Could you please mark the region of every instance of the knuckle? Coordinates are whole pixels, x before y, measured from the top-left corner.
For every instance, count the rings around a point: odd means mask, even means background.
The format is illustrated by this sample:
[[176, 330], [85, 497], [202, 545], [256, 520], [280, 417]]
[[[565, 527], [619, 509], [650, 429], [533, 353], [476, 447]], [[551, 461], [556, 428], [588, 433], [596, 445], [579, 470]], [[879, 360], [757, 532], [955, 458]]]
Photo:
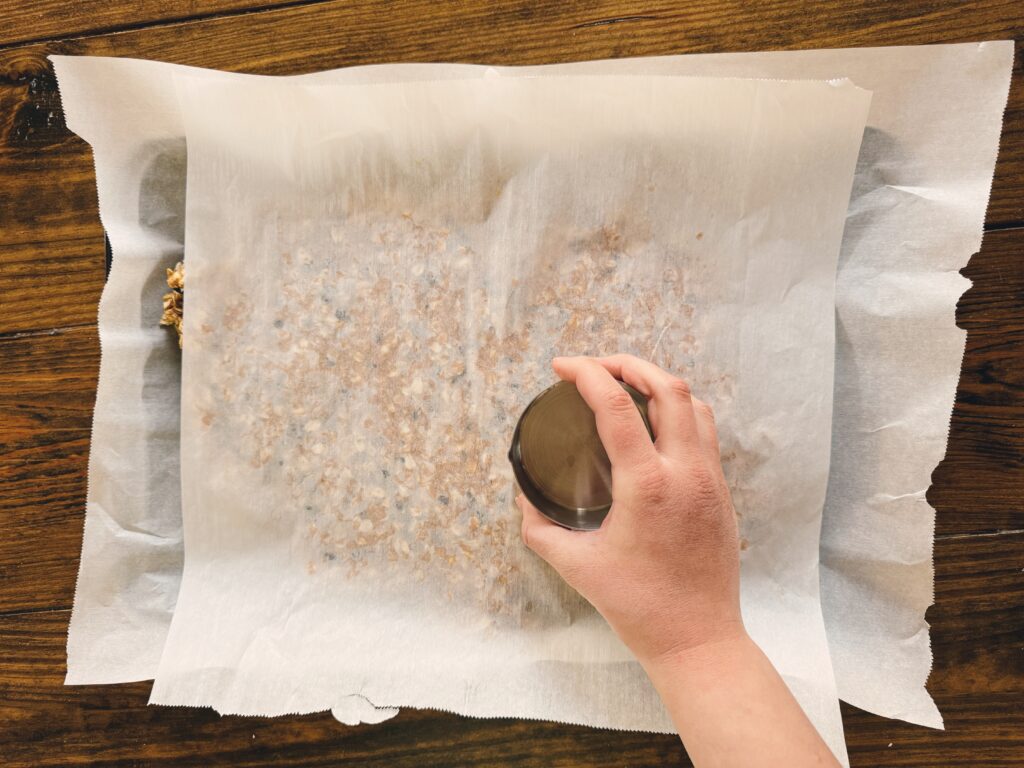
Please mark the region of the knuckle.
[[692, 470], [690, 477], [691, 488], [694, 495], [698, 498], [704, 500], [708, 500], [718, 498], [721, 492], [719, 480], [717, 476], [706, 467], [701, 466]]
[[623, 373], [634, 379], [644, 379], [644, 366], [643, 361], [631, 355], [623, 355], [621, 358], [621, 366]]
[[713, 424], [715, 420], [715, 414], [711, 405], [703, 401], [699, 401], [696, 405], [701, 415], [711, 422]]
[[682, 379], [672, 378], [667, 384], [668, 392], [674, 397], [680, 400], [687, 401], [691, 401], [691, 389], [688, 383]]
[[613, 388], [609, 388], [604, 398], [605, 406], [609, 413], [618, 418], [624, 418], [632, 415], [631, 413], [636, 407], [631, 396], [623, 389], [617, 385]]

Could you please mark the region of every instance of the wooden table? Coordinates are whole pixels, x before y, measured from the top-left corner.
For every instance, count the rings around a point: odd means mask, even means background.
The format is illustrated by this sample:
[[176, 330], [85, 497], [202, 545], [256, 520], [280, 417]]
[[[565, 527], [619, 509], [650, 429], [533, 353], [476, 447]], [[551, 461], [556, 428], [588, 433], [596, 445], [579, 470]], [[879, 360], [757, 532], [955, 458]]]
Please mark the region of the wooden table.
[[395, 61], [454, 61], [519, 64], [675, 53], [915, 44], [1017, 38], [1018, 54], [982, 249], [963, 272], [975, 282], [960, 302], [957, 321], [969, 334], [946, 457], [935, 473], [929, 499], [938, 511], [936, 546], [936, 604], [929, 612], [936, 663], [928, 685], [947, 721], [945, 733], [882, 719], [844, 705], [843, 713], [853, 766], [1024, 766], [1024, 183], [1024, 80], [1021, 70], [1024, 7], [1019, 0], [802, 3], [788, 0], [749, 4], [710, 0], [674, 2], [377, 2], [373, 0], [160, 0], [0, 0], [0, 532], [0, 763], [6, 766], [89, 765], [648, 766], [689, 765], [677, 738], [511, 720], [479, 720], [412, 710], [379, 727], [347, 728], [326, 715], [272, 719], [220, 717], [208, 710], [146, 707], [149, 684], [64, 688], [65, 642], [82, 529], [90, 425], [99, 357], [95, 312], [103, 281], [104, 249], [89, 148], [65, 128], [52, 70], [44, 57], [51, 53], [131, 56], [263, 74], [291, 74], [351, 65]]

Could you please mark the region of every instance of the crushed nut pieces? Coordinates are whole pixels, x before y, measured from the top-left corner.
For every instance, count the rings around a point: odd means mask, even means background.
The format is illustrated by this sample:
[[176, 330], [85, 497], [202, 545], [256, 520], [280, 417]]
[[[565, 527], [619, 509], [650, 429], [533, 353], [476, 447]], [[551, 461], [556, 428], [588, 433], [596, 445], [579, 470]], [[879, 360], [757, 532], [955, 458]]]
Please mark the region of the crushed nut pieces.
[[178, 262], [173, 269], [167, 267], [166, 274], [167, 285], [171, 290], [162, 296], [163, 306], [163, 311], [160, 321], [161, 326], [173, 327], [177, 334], [179, 347], [182, 347], [183, 341], [182, 324], [183, 320], [184, 286], [184, 266], [182, 262]]
[[[632, 245], [614, 226], [568, 233], [547, 252], [532, 257], [523, 274], [494, 277], [497, 266], [459, 233], [413, 216], [377, 213], [349, 217], [342, 225], [308, 221], [300, 243], [279, 242], [260, 279], [238, 289], [224, 285], [224, 299], [195, 320], [210, 365], [197, 367], [196, 416], [208, 439], [231, 448], [267, 491], [261, 503], [296, 521], [296, 541], [308, 554], [308, 571], [371, 582], [386, 578], [392, 587], [425, 583], [442, 598], [481, 602], [493, 616], [513, 611], [534, 568], [526, 567], [505, 453], [517, 417], [531, 397], [554, 379], [548, 361], [558, 353], [601, 355], [627, 350], [675, 370], [692, 370], [702, 334], [694, 281], [683, 274], [679, 257], [649, 251], [646, 241]], [[733, 377], [705, 369], [693, 385], [719, 403], [732, 399]]]

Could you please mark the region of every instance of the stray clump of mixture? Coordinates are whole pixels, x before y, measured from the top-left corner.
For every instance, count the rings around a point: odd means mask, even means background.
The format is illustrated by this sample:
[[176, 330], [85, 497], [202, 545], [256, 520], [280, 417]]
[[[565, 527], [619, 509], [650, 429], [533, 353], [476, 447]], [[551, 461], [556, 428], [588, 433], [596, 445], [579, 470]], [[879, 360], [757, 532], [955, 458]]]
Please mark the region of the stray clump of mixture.
[[[203, 428], [219, 431], [275, 492], [280, 514], [296, 517], [299, 543], [309, 551], [308, 570], [350, 578], [387, 579], [390, 587], [400, 587], [403, 579], [432, 586], [441, 598], [481, 601], [493, 615], [508, 610], [524, 569], [512, 477], [505, 458], [515, 421], [530, 398], [553, 381], [549, 360], [557, 354], [602, 355], [622, 351], [644, 356], [669, 369], [690, 371], [701, 344], [694, 297], [676, 258], [631, 247], [614, 227], [567, 234], [553, 252], [536, 254], [506, 276], [464, 236], [413, 218], [379, 213], [347, 218], [343, 225], [307, 224], [303, 243], [279, 249], [278, 274], [263, 277], [271, 291], [237, 293], [199, 330], [220, 363], [198, 401]], [[693, 386], [719, 402], [731, 397], [732, 377], [708, 374]], [[646, 260], [669, 265], [655, 270], [634, 268]]]
[[183, 335], [182, 331], [184, 294], [184, 264], [179, 261], [174, 268], [167, 268], [166, 273], [167, 286], [172, 290], [162, 296], [163, 311], [159, 325], [175, 328], [180, 349], [183, 347]]

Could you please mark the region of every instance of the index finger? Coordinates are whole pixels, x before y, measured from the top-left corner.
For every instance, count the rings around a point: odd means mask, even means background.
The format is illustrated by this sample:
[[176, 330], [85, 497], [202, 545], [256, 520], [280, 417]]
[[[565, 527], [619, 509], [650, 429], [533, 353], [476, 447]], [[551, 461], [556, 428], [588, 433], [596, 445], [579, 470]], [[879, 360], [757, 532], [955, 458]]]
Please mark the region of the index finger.
[[636, 466], [650, 460], [656, 453], [649, 433], [634, 400], [605, 368], [593, 359], [584, 357], [562, 357], [553, 359], [553, 367], [562, 380], [574, 382], [583, 399], [594, 413], [599, 436], [613, 466], [623, 467]]

